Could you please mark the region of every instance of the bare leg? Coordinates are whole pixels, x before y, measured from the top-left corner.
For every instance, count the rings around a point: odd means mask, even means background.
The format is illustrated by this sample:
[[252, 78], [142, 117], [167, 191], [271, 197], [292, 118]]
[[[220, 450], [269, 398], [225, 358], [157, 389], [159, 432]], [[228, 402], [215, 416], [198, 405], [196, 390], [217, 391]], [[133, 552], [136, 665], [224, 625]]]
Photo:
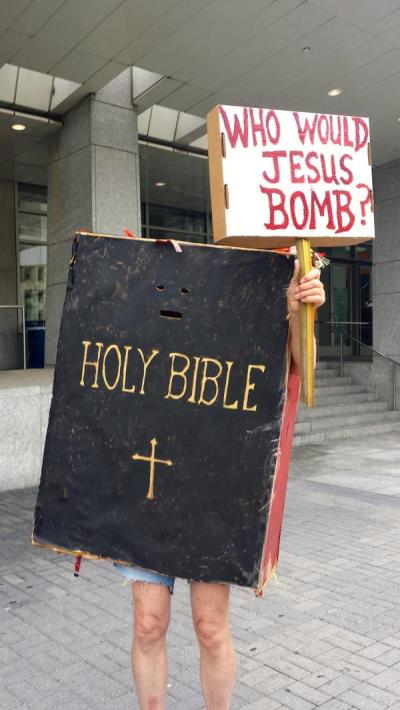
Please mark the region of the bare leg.
[[170, 592], [167, 586], [146, 582], [133, 582], [132, 589], [135, 621], [134, 626], [134, 635], [132, 647], [132, 667], [139, 703], [141, 710], [165, 710], [166, 704], [167, 680], [168, 667], [166, 651], [166, 635], [170, 618]]
[[200, 668], [202, 689], [207, 710], [229, 710], [233, 688], [236, 666], [235, 654], [233, 642], [229, 627], [229, 585], [201, 583], [196, 582], [191, 584], [191, 599], [194, 628], [200, 645]]

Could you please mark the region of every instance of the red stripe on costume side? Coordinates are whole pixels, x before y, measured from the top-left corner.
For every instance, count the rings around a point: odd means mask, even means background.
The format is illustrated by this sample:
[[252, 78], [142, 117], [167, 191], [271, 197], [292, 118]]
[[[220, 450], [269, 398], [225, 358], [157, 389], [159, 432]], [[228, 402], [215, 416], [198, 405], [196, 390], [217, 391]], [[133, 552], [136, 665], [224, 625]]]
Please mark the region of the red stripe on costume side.
[[274, 478], [268, 517], [267, 530], [263, 549], [258, 586], [256, 590], [257, 596], [261, 596], [266, 585], [271, 578], [277, 565], [279, 552], [279, 547], [287, 485], [292, 446], [293, 436], [300, 391], [300, 377], [293, 373], [289, 373], [288, 377], [286, 397], [283, 412]]

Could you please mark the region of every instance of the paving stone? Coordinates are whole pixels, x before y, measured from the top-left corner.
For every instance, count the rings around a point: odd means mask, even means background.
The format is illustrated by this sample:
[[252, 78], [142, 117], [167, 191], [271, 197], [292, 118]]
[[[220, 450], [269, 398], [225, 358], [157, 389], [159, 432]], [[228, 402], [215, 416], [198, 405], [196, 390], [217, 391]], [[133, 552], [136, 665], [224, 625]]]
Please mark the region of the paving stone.
[[320, 686], [320, 690], [329, 695], [335, 697], [340, 694], [346, 690], [355, 686], [358, 682], [355, 678], [348, 675], [342, 672], [342, 673], [327, 683]]
[[380, 703], [373, 700], [353, 690], [348, 690], [341, 694], [338, 699], [348, 703], [352, 708], [356, 708], [358, 710], [382, 710], [382, 706]]
[[255, 686], [258, 691], [264, 693], [264, 695], [269, 696], [275, 691], [288, 688], [294, 683], [294, 679], [282, 673], [274, 672], [274, 674], [268, 677], [259, 683]]
[[388, 666], [392, 666], [400, 662], [400, 648], [395, 648], [387, 651], [378, 656], [376, 660], [380, 663]]
[[[94, 705], [89, 705], [81, 698], [76, 700], [68, 701], [59, 705], [58, 706], [57, 710], [94, 710]], [[131, 701], [131, 708], [132, 706], [132, 699]]]
[[384, 639], [384, 644], [395, 648], [400, 648], [400, 634], [398, 638], [392, 637], [394, 636], [389, 636]]
[[270, 678], [277, 675], [273, 669], [263, 665], [264, 666], [258, 667], [254, 670], [247, 673], [241, 676], [241, 682], [251, 687], [259, 683], [266, 682]]
[[270, 698], [263, 698], [263, 699], [255, 701], [253, 703], [243, 706], [243, 710], [280, 710], [284, 707], [278, 702]]
[[373, 677], [373, 673], [351, 663], [350, 663], [348, 659], [345, 659], [338, 662], [332, 664], [334, 668], [351, 677], [356, 680], [361, 681], [368, 680]]
[[318, 656], [318, 661], [325, 665], [330, 665], [334, 666], [335, 662], [342, 661], [350, 656], [349, 650], [347, 649], [340, 648], [336, 646], [332, 646], [329, 650], [323, 653]]
[[295, 682], [289, 687], [290, 692], [311, 703], [315, 705], [319, 705], [329, 700], [330, 696], [324, 692], [319, 689], [313, 688], [307, 685], [303, 682]]
[[398, 668], [390, 668], [370, 677], [369, 682], [383, 689], [389, 688], [393, 685], [400, 682], [400, 672]]
[[378, 688], [370, 683], [364, 682], [353, 687], [353, 691], [362, 695], [380, 704], [382, 708], [389, 707], [395, 703], [399, 699], [391, 690], [387, 691]]
[[[323, 471], [351, 474], [345, 455], [334, 445], [296, 450], [289, 488], [277, 581], [267, 588], [264, 598], [256, 599], [251, 591], [241, 588], [232, 589], [231, 620], [238, 653], [238, 677], [231, 710], [308, 710], [316, 707], [326, 710], [400, 710], [400, 494], [389, 496], [323, 482]], [[73, 577], [73, 560], [30, 545], [30, 530], [36, 490], [27, 489], [0, 494], [1, 533], [7, 544], [0, 547], [0, 710], [99, 710], [133, 710], [139, 707], [134, 693], [130, 665], [132, 622], [131, 589], [122, 582], [110, 563], [83, 561], [80, 578]], [[198, 646], [192, 628], [188, 584], [178, 580], [172, 602], [172, 621], [168, 639], [170, 676], [167, 710], [199, 710], [205, 706], [200, 691]], [[359, 463], [370, 477], [378, 477], [391, 439], [382, 437], [382, 442], [357, 442]], [[315, 471], [319, 471], [318, 482], [313, 479]]]
[[58, 710], [59, 706], [68, 705], [72, 704], [76, 707], [83, 708], [86, 710], [96, 710], [96, 705], [79, 696], [79, 694], [64, 690], [59, 693], [41, 697], [40, 699], [36, 698], [31, 699], [28, 705], [29, 710]]
[[332, 646], [325, 641], [316, 641], [316, 642], [308, 644], [305, 646], [302, 652], [304, 657], [313, 658], [318, 658], [320, 661], [320, 656], [324, 653], [332, 650]]
[[[357, 654], [353, 654], [348, 657], [349, 662], [375, 675], [385, 670], [385, 665], [377, 661], [365, 658]], [[395, 662], [393, 660], [393, 665]], [[392, 665], [391, 663], [387, 665]], [[378, 660], [381, 658], [380, 656]]]
[[359, 655], [370, 659], [379, 659], [380, 655], [387, 651], [391, 650], [391, 646], [385, 643], [381, 643], [377, 642], [370, 645], [359, 651]]
[[320, 668], [317, 672], [309, 674], [303, 678], [303, 682], [309, 686], [315, 688], [319, 688], [328, 683], [332, 681], [336, 678], [341, 675], [339, 671], [329, 667], [325, 666]]
[[272, 697], [283, 705], [283, 707], [287, 708], [290, 710], [310, 710], [315, 707], [315, 704], [307, 701], [294, 694], [292, 694], [290, 688], [278, 691], [273, 694]]
[[[398, 680], [398, 681], [387, 686], [386, 685], [386, 690], [396, 695], [396, 696], [400, 696], [400, 680]], [[371, 678], [371, 682], [375, 681]], [[400, 674], [397, 670], [397, 674], [400, 675]]]
[[351, 706], [348, 704], [341, 701], [336, 698], [334, 698], [319, 706], [319, 710], [350, 710]]
[[[270, 667], [294, 680], [299, 680], [303, 678], [307, 675], [306, 671], [298, 666], [298, 665], [291, 662], [282, 657], [283, 658], [278, 658], [274, 661], [273, 659], [269, 658], [266, 664]], [[263, 658], [263, 653], [256, 657], [259, 659]]]
[[23, 706], [23, 701], [18, 699], [10, 692], [5, 688], [0, 688], [0, 708], [7, 708], [7, 710], [12, 710], [24, 707]]

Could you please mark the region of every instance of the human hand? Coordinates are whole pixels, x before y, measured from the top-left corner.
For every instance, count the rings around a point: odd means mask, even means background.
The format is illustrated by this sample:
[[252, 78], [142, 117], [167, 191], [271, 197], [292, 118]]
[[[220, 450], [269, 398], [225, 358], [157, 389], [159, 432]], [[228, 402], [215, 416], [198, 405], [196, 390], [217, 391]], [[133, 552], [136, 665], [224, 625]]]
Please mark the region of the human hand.
[[300, 302], [305, 303], [311, 303], [317, 308], [324, 304], [325, 300], [325, 292], [324, 287], [320, 279], [320, 272], [318, 268], [313, 268], [299, 280], [299, 262], [296, 258], [294, 272], [287, 291], [288, 309], [289, 315], [298, 315]]

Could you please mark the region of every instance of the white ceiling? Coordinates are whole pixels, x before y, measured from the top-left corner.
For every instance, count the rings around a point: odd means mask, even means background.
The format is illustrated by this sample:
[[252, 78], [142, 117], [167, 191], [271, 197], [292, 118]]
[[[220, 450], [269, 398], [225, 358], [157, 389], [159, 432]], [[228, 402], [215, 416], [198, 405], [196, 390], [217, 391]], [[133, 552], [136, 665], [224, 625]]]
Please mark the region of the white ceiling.
[[[65, 111], [89, 92], [96, 91], [131, 64], [168, 77], [155, 87], [151, 102], [202, 117], [217, 103], [247, 104], [281, 108], [370, 116], [371, 120], [372, 154], [375, 165], [400, 157], [400, 41], [400, 0], [209, 0], [0, 0], [0, 66], [6, 62], [82, 84], [80, 88], [57, 108], [58, 113]], [[326, 94], [331, 87], [340, 87], [344, 92], [333, 99]], [[302, 47], [310, 47], [312, 51], [304, 52]]]

